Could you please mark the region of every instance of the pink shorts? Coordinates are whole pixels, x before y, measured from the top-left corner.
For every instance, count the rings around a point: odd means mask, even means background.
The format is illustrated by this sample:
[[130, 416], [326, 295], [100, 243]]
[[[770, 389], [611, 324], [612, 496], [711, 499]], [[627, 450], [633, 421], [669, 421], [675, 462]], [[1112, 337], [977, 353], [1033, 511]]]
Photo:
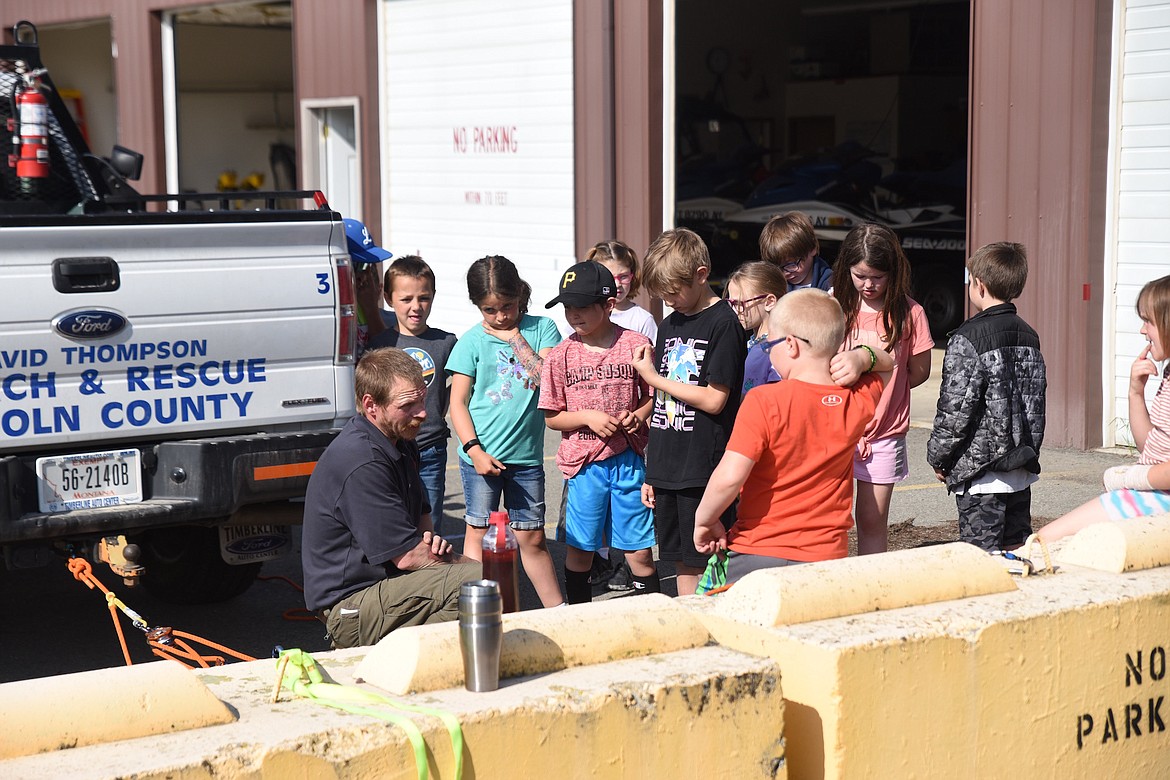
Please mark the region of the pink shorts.
[[906, 440], [904, 436], [882, 439], [871, 442], [871, 452], [869, 457], [863, 460], [855, 455], [853, 472], [854, 478], [860, 481], [876, 484], [891, 484], [899, 482], [907, 478], [909, 474]]

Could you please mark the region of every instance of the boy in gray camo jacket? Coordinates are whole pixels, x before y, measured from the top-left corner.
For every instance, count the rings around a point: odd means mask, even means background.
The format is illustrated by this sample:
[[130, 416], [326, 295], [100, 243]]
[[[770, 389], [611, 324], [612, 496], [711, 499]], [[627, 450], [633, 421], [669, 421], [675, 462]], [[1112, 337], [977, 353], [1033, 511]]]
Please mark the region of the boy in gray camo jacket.
[[1024, 245], [1001, 241], [981, 247], [968, 261], [968, 294], [976, 313], [950, 335], [944, 359], [941, 388], [933, 430], [927, 445], [927, 459], [937, 475], [956, 496], [961, 540], [991, 551], [1019, 547], [1031, 532], [1030, 487], [1040, 473], [1039, 454], [1045, 427], [1046, 370], [1037, 333], [1017, 313], [1011, 301], [1021, 294], [1027, 278], [1027, 260]]

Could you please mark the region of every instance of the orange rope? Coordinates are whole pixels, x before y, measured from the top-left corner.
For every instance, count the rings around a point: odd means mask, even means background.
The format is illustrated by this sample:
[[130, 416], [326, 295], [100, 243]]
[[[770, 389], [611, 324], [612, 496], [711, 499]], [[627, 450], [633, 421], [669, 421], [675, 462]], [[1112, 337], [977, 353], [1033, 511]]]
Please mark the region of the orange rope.
[[91, 564], [85, 559], [73, 557], [68, 560], [68, 568], [76, 580], [81, 582], [91, 589], [97, 589], [105, 594], [112, 622], [116, 631], [127, 666], [132, 666], [133, 664], [113, 599], [114, 594], [99, 581], [93, 573]]
[[[182, 659], [186, 659], [203, 668], [224, 665], [225, 659], [221, 656], [200, 654], [186, 640], [190, 640], [232, 656], [241, 661], [253, 661], [257, 659], [196, 635], [179, 630], [161, 628], [153, 630], [148, 638], [148, 643], [153, 653], [161, 658], [182, 663], [190, 668], [194, 668], [193, 664], [185, 663]], [[170, 637], [170, 642], [161, 641], [152, 637], [163, 635]]]
[[[225, 660], [222, 656], [201, 654], [185, 639], [196, 642], [242, 661], [253, 661], [257, 659], [190, 633], [166, 627], [158, 627], [148, 630], [146, 635], [147, 643], [155, 655], [166, 660], [173, 660], [191, 668], [224, 665]], [[68, 568], [75, 578], [91, 589], [97, 589], [105, 594], [111, 617], [115, 627], [127, 666], [133, 665], [117, 612], [119, 602], [115, 594], [103, 585], [93, 573], [91, 564], [85, 559], [75, 557], [68, 560]], [[140, 626], [146, 629], [144, 620]], [[142, 619], [131, 611], [135, 618]]]
[[257, 579], [263, 581], [268, 581], [279, 580], [288, 584], [297, 590], [303, 593], [304, 591], [303, 587], [288, 577], [281, 575], [269, 575], [267, 576], [258, 576]]
[[[282, 614], [283, 619], [289, 621], [315, 621], [319, 619], [316, 614], [302, 607], [300, 608], [292, 608], [285, 610]], [[260, 576], [256, 579], [263, 581], [269, 581], [278, 580], [286, 583], [300, 592], [304, 592], [303, 587], [291, 579], [286, 576], [280, 575], [272, 575], [270, 576]]]

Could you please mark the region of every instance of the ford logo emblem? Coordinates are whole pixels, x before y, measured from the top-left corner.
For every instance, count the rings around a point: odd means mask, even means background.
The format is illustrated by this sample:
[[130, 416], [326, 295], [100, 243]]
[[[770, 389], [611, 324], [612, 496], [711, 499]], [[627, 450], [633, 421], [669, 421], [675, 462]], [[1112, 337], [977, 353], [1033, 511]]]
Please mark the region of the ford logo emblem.
[[230, 553], [236, 555], [253, 555], [278, 550], [290, 543], [289, 537], [277, 534], [271, 535], [261, 535], [245, 537], [228, 543], [224, 548]]
[[94, 309], [70, 312], [57, 318], [53, 325], [58, 332], [71, 339], [101, 339], [117, 334], [127, 325], [127, 319], [116, 312], [105, 310]]

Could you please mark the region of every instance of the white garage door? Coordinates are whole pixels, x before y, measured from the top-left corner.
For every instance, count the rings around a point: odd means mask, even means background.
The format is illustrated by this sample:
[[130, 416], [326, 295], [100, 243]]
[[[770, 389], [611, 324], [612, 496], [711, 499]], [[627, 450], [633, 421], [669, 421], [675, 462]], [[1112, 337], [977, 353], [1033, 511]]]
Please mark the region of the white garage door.
[[[1122, 4], [1119, 12], [1121, 57], [1118, 61], [1121, 93], [1118, 120], [1114, 127], [1113, 149], [1115, 194], [1113, 210], [1115, 236], [1114, 245], [1112, 328], [1105, 342], [1112, 345], [1113, 362], [1105, 367], [1110, 380], [1106, 397], [1112, 396], [1112, 412], [1106, 414], [1105, 443], [1132, 445], [1128, 424], [1127, 390], [1130, 365], [1146, 344], [1139, 334], [1140, 322], [1134, 307], [1139, 290], [1146, 281], [1170, 274], [1170, 2], [1131, 0]], [[1146, 385], [1150, 398], [1158, 384], [1155, 380]]]
[[[562, 270], [574, 261], [572, 1], [558, 0], [385, 0], [382, 9], [382, 137], [384, 242], [395, 255], [418, 253], [433, 267], [439, 280], [431, 324], [460, 334], [481, 320], [468, 300], [465, 278], [470, 263], [484, 255], [501, 254], [515, 262], [534, 291], [530, 313], [545, 314], [544, 304], [553, 297]], [[556, 306], [555, 319], [564, 322]]]

